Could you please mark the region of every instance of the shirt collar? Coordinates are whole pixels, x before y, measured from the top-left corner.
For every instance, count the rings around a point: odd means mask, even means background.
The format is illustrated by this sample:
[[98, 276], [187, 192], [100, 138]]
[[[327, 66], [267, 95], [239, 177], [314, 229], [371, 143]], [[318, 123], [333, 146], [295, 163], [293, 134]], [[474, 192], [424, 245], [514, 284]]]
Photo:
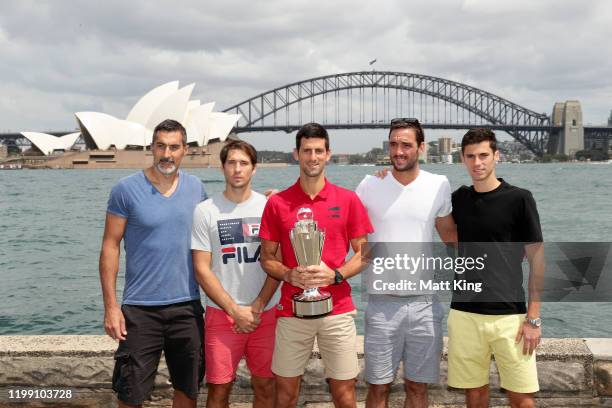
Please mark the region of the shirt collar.
[[[325, 183], [323, 188], [312, 200], [313, 202], [319, 198], [323, 200], [328, 198], [329, 192], [331, 188], [331, 184], [325, 176]], [[295, 184], [291, 188], [293, 192], [309, 200], [311, 200], [309, 195], [304, 192], [300, 184], [300, 179], [298, 178]]]

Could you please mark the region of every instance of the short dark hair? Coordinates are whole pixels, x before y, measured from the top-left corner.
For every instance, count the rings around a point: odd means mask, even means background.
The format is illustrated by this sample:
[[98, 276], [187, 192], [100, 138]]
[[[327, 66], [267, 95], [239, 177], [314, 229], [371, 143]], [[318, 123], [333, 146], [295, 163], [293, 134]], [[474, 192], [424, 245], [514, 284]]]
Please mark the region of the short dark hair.
[[220, 152], [220, 158], [222, 165], [225, 165], [226, 160], [228, 155], [231, 150], [240, 150], [246, 153], [249, 157], [252, 165], [255, 167], [257, 162], [257, 151], [252, 145], [245, 141], [241, 140], [232, 140], [226, 143]]
[[472, 144], [478, 144], [485, 141], [489, 141], [489, 145], [494, 153], [497, 149], [497, 142], [495, 134], [493, 131], [487, 128], [474, 128], [469, 130], [463, 137], [461, 144], [461, 151], [463, 155], [465, 147]]
[[301, 144], [301, 139], [305, 138], [307, 139], [314, 138], [318, 138], [325, 139], [325, 144], [326, 150], [329, 150], [329, 138], [328, 133], [325, 128], [321, 125], [313, 122], [314, 123], [308, 123], [302, 126], [299, 130], [296, 135], [296, 149], [299, 151]]
[[390, 138], [392, 132], [397, 129], [414, 129], [416, 134], [416, 138], [417, 146], [420, 146], [424, 141], [424, 133], [422, 128], [418, 120], [410, 118], [411, 119], [398, 118], [391, 121], [388, 137]]
[[186, 130], [181, 123], [175, 120], [170, 119], [166, 119], [160, 123], [156, 126], [153, 132], [152, 143], [154, 143], [156, 136], [158, 132], [172, 132], [179, 131], [182, 135], [182, 139], [183, 145], [187, 145], [187, 137]]

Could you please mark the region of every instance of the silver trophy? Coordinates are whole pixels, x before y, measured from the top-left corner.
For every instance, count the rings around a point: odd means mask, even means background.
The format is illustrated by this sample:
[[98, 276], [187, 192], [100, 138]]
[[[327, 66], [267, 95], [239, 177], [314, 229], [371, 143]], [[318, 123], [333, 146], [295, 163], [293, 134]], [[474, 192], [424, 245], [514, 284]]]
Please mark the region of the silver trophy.
[[[317, 229], [317, 224], [313, 217], [313, 211], [309, 208], [300, 208], [297, 213], [297, 221], [290, 233], [290, 238], [296, 259], [299, 265], [303, 267], [316, 265], [320, 265], [323, 246], [325, 238], [325, 232]], [[296, 317], [305, 318], [321, 317], [330, 313], [333, 308], [331, 294], [327, 292], [321, 291], [317, 288], [306, 289], [302, 292], [293, 296], [293, 312]]]

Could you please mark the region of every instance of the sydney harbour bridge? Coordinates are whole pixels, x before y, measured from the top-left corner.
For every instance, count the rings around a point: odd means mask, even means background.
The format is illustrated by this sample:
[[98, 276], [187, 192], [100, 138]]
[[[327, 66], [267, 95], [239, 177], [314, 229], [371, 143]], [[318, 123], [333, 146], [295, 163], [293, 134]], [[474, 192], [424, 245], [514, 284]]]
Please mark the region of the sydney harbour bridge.
[[507, 132], [537, 155], [542, 155], [546, 150], [550, 134], [556, 130], [551, 125], [550, 117], [542, 113], [538, 113], [498, 96], [471, 86], [438, 77], [400, 72], [365, 71], [318, 77], [294, 83], [265, 92], [228, 108], [224, 112], [240, 113], [242, 117], [236, 128], [236, 132], [275, 131], [281, 130], [289, 132], [299, 128], [305, 122], [316, 121], [332, 129], [388, 128], [390, 120], [397, 117], [408, 117], [417, 118], [425, 128], [442, 129], [466, 129], [483, 126]]
[[[461, 130], [477, 127], [487, 127], [497, 131], [504, 131], [539, 157], [547, 153], [563, 152], [564, 134], [569, 132], [565, 115], [550, 116], [545, 113], [539, 113], [499, 96], [472, 86], [443, 78], [412, 73], [381, 71], [362, 71], [323, 76], [304, 80], [273, 89], [250, 98], [225, 109], [226, 113], [239, 113], [242, 117], [234, 129], [235, 133], [273, 131], [292, 132], [308, 122], [318, 122], [330, 129], [354, 129], [387, 128], [392, 118], [403, 117], [418, 118], [424, 128], [437, 129]], [[597, 137], [604, 139], [607, 146], [612, 138], [612, 127], [583, 127], [581, 111], [578, 124], [574, 118], [569, 125], [580, 126], [579, 138]], [[21, 134], [3, 134], [3, 138], [19, 138]], [[63, 132], [51, 132], [59, 135]]]

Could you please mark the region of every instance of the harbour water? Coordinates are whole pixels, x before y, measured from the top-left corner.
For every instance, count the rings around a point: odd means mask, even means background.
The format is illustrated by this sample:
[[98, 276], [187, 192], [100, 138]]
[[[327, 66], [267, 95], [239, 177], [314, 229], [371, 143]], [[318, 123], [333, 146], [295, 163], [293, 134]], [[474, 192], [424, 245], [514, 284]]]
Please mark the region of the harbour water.
[[[121, 177], [130, 174], [134, 170], [21, 170], [0, 173], [0, 293], [2, 300], [0, 307], [0, 334], [102, 334], [103, 309], [97, 266], [107, 199], [111, 186]], [[536, 200], [540, 214], [545, 240], [573, 242], [612, 241], [612, 164], [499, 164], [498, 175], [509, 182], [531, 190]], [[610, 303], [548, 303], [543, 305], [543, 332], [546, 337], [612, 337], [612, 327], [605, 323], [612, 314], [612, 298]], [[271, 188], [284, 189], [298, 178], [298, 167], [290, 166], [285, 168], [260, 168], [254, 179], [254, 188], [259, 191]], [[328, 179], [344, 187], [354, 189], [363, 177], [374, 172], [377, 167], [347, 166], [328, 166]], [[424, 165], [423, 169], [448, 176], [453, 189], [470, 182], [462, 165]], [[223, 176], [219, 169], [189, 169], [203, 180], [210, 195], [224, 188]], [[362, 305], [358, 292], [359, 278], [351, 282], [356, 289], [354, 297], [361, 309]], [[122, 270], [117, 285], [122, 286]], [[363, 321], [361, 312], [358, 327]]]

